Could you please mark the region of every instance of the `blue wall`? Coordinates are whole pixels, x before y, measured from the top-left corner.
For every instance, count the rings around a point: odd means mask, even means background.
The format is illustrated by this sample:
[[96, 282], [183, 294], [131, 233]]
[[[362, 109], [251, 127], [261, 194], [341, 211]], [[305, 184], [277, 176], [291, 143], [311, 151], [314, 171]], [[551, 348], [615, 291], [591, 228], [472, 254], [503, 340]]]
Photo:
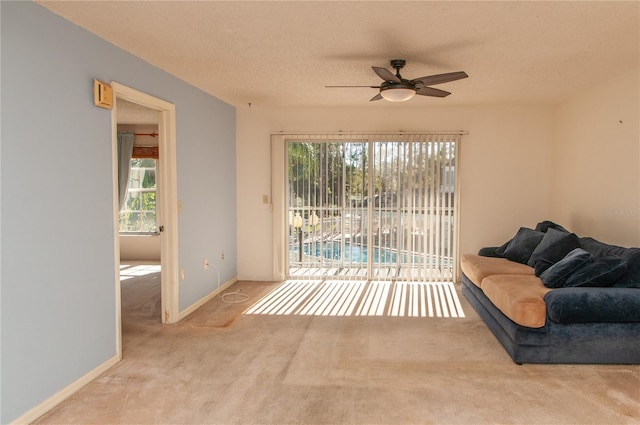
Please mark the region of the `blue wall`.
[[[179, 217], [179, 261], [187, 278], [180, 283], [180, 307], [181, 311], [217, 288], [218, 280], [215, 267], [203, 272], [201, 259], [206, 258], [219, 269], [221, 283], [237, 276], [236, 259], [235, 108], [207, 94], [53, 14], [33, 2], [4, 2], [0, 2], [1, 26], [1, 59], [0, 230], [1, 252], [0, 281], [1, 307], [0, 423], [10, 422], [116, 355], [115, 273], [112, 204], [111, 143], [111, 112], [93, 105], [92, 79], [115, 81], [176, 104], [177, 124], [178, 198], [183, 202], [184, 211]], [[219, 252], [225, 250], [225, 262], [220, 261]]]

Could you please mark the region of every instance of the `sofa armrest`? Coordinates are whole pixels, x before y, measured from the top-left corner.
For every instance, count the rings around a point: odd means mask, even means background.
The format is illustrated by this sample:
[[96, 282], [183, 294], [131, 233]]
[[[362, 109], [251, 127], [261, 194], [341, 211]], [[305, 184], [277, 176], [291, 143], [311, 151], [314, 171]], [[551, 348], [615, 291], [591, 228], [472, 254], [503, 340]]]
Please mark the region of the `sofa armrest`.
[[548, 319], [554, 322], [566, 324], [571, 323], [611, 323], [640, 322], [640, 288], [630, 288], [590, 287], [588, 288], [558, 288], [547, 293], [544, 298], [546, 305]]

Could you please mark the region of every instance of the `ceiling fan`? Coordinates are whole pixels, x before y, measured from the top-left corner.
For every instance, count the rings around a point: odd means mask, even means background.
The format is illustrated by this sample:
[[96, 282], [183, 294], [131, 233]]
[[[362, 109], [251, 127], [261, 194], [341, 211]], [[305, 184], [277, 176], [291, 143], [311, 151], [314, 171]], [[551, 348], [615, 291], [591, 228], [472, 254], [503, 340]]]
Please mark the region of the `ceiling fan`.
[[396, 70], [395, 76], [392, 72], [385, 68], [372, 66], [372, 70], [385, 82], [378, 86], [325, 86], [329, 88], [362, 87], [375, 88], [379, 89], [379, 93], [369, 100], [374, 101], [384, 99], [393, 102], [402, 102], [410, 99], [416, 94], [425, 96], [440, 97], [446, 97], [452, 93], [429, 86], [433, 85], [440, 84], [466, 78], [469, 76], [463, 71], [440, 74], [422, 77], [410, 80], [405, 79], [400, 74], [400, 70], [405, 66], [406, 61], [402, 59], [392, 59], [389, 64]]

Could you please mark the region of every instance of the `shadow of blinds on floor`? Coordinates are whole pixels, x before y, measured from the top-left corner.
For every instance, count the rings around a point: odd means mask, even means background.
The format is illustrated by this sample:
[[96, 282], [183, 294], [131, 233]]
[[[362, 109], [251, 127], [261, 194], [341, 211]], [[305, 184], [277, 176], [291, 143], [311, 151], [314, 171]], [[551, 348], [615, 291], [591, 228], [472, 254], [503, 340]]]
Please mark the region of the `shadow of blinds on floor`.
[[334, 280], [288, 280], [265, 296], [244, 312], [244, 314], [281, 315], [346, 316], [428, 317], [459, 318], [465, 317], [462, 307], [453, 283], [449, 282], [406, 282]]

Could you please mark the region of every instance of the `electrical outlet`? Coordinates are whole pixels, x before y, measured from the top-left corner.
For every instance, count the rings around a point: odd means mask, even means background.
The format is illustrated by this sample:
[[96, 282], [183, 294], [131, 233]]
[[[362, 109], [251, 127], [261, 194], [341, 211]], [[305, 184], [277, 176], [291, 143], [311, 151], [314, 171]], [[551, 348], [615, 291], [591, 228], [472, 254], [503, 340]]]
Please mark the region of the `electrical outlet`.
[[209, 264], [208, 259], [204, 258], [206, 259], [203, 259], [203, 269], [206, 270], [209, 268]]
[[225, 254], [224, 251], [221, 251], [221, 259], [223, 262], [225, 258]]

